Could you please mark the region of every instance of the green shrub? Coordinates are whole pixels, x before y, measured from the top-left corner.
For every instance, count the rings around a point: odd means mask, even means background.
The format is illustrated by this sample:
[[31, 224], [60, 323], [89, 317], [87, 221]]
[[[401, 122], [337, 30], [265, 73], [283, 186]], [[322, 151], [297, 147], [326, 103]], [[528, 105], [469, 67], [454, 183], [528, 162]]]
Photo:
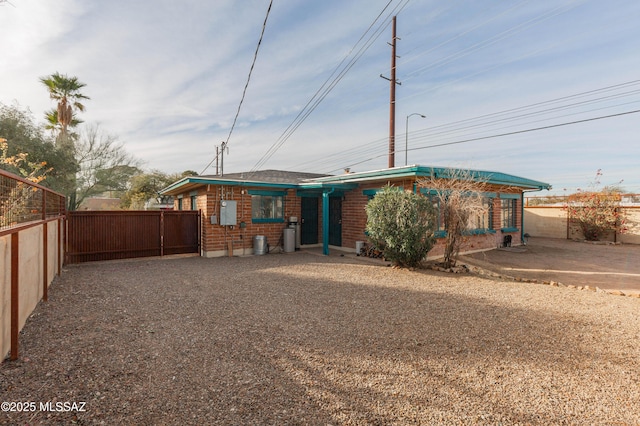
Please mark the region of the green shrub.
[[411, 267], [416, 266], [425, 258], [427, 253], [435, 244], [434, 232], [435, 228], [435, 212], [431, 201], [427, 198], [399, 188], [386, 185], [367, 205], [366, 210], [368, 216], [366, 230], [371, 243], [379, 250], [383, 252], [385, 258], [397, 265]]

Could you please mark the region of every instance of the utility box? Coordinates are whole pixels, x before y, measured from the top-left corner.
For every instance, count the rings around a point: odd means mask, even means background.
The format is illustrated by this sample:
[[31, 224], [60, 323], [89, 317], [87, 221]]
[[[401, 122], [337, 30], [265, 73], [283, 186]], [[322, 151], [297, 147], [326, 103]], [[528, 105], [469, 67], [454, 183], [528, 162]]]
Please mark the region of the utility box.
[[220, 203], [220, 212], [219, 225], [223, 226], [237, 225], [237, 202], [233, 200], [222, 200]]

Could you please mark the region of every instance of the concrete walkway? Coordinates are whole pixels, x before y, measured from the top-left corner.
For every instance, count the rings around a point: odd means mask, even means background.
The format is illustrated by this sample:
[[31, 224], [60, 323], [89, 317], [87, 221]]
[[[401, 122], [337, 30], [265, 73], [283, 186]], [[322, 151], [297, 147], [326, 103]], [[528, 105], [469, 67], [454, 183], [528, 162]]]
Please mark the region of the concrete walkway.
[[530, 238], [527, 245], [504, 249], [499, 249], [463, 256], [464, 260], [506, 275], [532, 279], [552, 280], [568, 285], [597, 287], [608, 290], [618, 290], [628, 293], [640, 293], [640, 245], [618, 245], [547, 238]]

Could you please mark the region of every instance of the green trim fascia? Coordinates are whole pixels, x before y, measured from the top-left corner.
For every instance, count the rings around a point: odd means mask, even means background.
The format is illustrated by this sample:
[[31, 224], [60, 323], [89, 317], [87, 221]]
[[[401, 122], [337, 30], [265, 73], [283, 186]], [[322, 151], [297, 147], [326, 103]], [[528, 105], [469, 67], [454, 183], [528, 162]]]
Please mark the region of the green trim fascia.
[[401, 167], [364, 172], [350, 173], [336, 176], [332, 176], [314, 179], [313, 182], [322, 183], [335, 183], [354, 182], [366, 180], [416, 176], [417, 166], [410, 166], [408, 167]]
[[379, 189], [367, 189], [362, 191], [362, 194], [366, 196], [374, 196], [383, 189], [381, 188], [377, 188]]
[[313, 198], [318, 198], [322, 196], [322, 191], [318, 190], [310, 190], [312, 191], [306, 190], [302, 190], [298, 189], [296, 192], [296, 196], [298, 197]]
[[209, 178], [187, 177], [180, 180], [160, 191], [160, 195], [177, 190], [182, 186], [190, 184], [215, 185], [222, 185], [242, 187], [256, 187], [273, 188], [294, 189], [298, 187], [298, 185], [294, 183], [275, 183], [255, 181], [246, 181], [226, 180], [222, 178]]
[[[389, 179], [411, 177], [417, 179], [423, 177], [436, 177], [446, 178], [460, 169], [437, 167], [429, 167], [413, 165], [365, 172], [359, 172], [313, 179], [300, 183], [273, 183], [258, 181], [243, 181], [224, 179], [224, 177], [217, 178], [185, 177], [159, 192], [164, 194], [178, 190], [180, 187], [191, 184], [214, 185], [225, 185], [243, 187], [262, 187], [296, 189], [319, 189], [334, 188], [339, 185], [344, 190], [354, 189], [358, 186], [358, 182], [379, 180], [383, 181]], [[503, 173], [474, 170], [469, 170], [477, 180], [493, 184], [538, 190], [551, 189], [550, 184]]]
[[471, 230], [464, 230], [463, 235], [467, 236], [480, 235], [491, 234], [495, 234], [496, 232], [495, 230], [491, 229], [475, 229]]
[[[426, 188], [420, 188], [420, 193], [424, 195], [437, 195], [439, 191], [435, 190]], [[483, 192], [479, 194], [485, 198], [497, 198], [498, 194], [494, 192]], [[445, 192], [449, 192], [451, 191], [447, 191]]]
[[272, 218], [266, 219], [268, 218], [262, 219], [256, 218], [252, 218], [252, 223], [283, 223], [285, 222], [284, 218]]
[[[485, 171], [479, 170], [468, 170], [476, 180], [493, 184], [502, 185], [541, 190], [546, 189], [551, 189], [551, 185], [547, 183], [498, 172]], [[421, 176], [432, 176], [436, 178], [440, 177], [445, 179], [451, 175], [450, 171], [456, 172], [465, 169], [457, 169], [438, 167], [418, 167], [418, 174]]]
[[277, 191], [257, 190], [249, 190], [246, 192], [250, 195], [272, 196], [284, 196], [288, 195], [286, 191]]
[[[465, 230], [463, 233], [464, 236], [470, 236], [479, 235], [494, 234], [497, 232], [496, 231], [492, 229], [475, 229], [471, 230]], [[447, 235], [447, 231], [445, 230], [434, 231], [434, 236], [437, 238], [445, 238]]]
[[521, 195], [520, 193], [516, 194], [508, 193], [501, 193], [499, 196], [500, 199], [521, 199]]
[[358, 187], [358, 183], [343, 183], [339, 182], [335, 183], [329, 183], [317, 182], [307, 182], [296, 185], [299, 191], [320, 191], [321, 193], [328, 189], [332, 189], [336, 190], [338, 189], [347, 191], [354, 189]]
[[515, 227], [509, 227], [507, 228], [501, 228], [501, 232], [505, 233], [509, 233], [518, 232], [519, 230], [519, 228]]

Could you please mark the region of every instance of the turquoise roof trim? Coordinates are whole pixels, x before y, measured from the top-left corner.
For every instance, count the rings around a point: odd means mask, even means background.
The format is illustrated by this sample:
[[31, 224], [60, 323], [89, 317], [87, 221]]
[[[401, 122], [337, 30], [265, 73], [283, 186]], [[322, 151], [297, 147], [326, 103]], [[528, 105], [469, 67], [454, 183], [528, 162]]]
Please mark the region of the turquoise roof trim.
[[[190, 190], [199, 185], [224, 185], [244, 187], [272, 188], [277, 189], [298, 189], [298, 195], [305, 193], [312, 193], [322, 194], [325, 190], [330, 189], [347, 191], [355, 188], [362, 182], [371, 182], [378, 181], [383, 182], [390, 179], [432, 177], [445, 179], [455, 173], [464, 169], [412, 165], [408, 166], [362, 172], [350, 173], [341, 175], [313, 178], [304, 180], [299, 183], [274, 182], [228, 179], [221, 177], [185, 177], [159, 192], [164, 195], [173, 195]], [[551, 184], [504, 173], [476, 170], [469, 170], [477, 180], [492, 184], [535, 190], [551, 189]]]
[[185, 177], [160, 191], [160, 194], [167, 195], [174, 195], [176, 190], [186, 191], [195, 185], [224, 185], [246, 187], [259, 187], [270, 188], [293, 189], [298, 188], [298, 185], [294, 183], [277, 183], [254, 181], [247, 181], [229, 180], [222, 178]]
[[[464, 169], [449, 168], [441, 167], [431, 167], [412, 165], [414, 166], [407, 166], [366, 172], [352, 173], [336, 176], [325, 177], [314, 179], [313, 182], [322, 183], [339, 183], [370, 181], [408, 177], [425, 177], [446, 178], [451, 175], [451, 171], [456, 172]], [[514, 186], [521, 188], [542, 190], [543, 189], [551, 189], [551, 185], [547, 183], [504, 173], [478, 170], [469, 170], [477, 180], [499, 185]]]

